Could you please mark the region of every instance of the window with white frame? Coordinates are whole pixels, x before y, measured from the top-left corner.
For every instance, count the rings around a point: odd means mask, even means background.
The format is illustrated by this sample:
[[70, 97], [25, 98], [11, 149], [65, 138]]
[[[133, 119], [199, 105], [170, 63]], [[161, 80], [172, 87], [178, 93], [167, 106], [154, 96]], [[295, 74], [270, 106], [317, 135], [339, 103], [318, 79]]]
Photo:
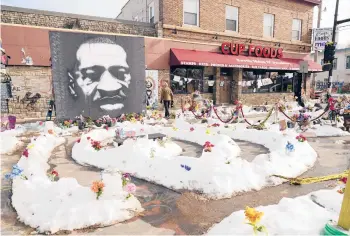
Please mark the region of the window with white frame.
[[350, 56], [347, 56], [346, 59], [346, 69], [350, 69]]
[[149, 14], [149, 21], [150, 23], [154, 23], [154, 2], [150, 3], [148, 8]]
[[226, 6], [226, 30], [237, 32], [238, 32], [238, 7]]
[[264, 36], [267, 37], [274, 37], [274, 16], [275, 15], [271, 14], [264, 13]]
[[184, 20], [184, 24], [189, 25], [199, 26], [199, 0], [184, 0], [183, 5]]
[[300, 41], [301, 40], [301, 36], [302, 22], [300, 19], [293, 19], [292, 26], [292, 40], [296, 40]]

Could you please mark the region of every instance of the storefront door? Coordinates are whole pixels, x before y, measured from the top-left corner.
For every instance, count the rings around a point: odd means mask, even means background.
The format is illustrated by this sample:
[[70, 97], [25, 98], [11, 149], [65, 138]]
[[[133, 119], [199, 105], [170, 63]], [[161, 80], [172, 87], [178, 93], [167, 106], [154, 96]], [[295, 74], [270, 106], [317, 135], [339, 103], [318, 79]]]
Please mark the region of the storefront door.
[[225, 103], [229, 104], [231, 101], [231, 90], [232, 76], [220, 76], [219, 83], [219, 99], [218, 103], [222, 104]]

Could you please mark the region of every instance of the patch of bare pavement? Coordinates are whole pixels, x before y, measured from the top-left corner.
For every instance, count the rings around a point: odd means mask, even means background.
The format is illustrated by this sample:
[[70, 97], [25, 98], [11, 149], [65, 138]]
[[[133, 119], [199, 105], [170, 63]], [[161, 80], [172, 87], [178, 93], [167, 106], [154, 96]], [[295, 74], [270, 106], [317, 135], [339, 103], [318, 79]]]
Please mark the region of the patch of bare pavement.
[[[266, 188], [256, 192], [250, 192], [228, 199], [208, 201], [193, 193], [187, 192], [182, 194], [160, 186], [138, 179], [132, 179], [138, 187], [136, 195], [145, 210], [143, 214], [126, 222], [103, 228], [92, 228], [68, 232], [58, 232], [62, 234], [93, 235], [161, 235], [184, 234], [205, 234], [210, 227], [235, 211], [244, 209], [246, 205], [253, 207], [278, 203], [282, 197], [295, 197], [306, 194], [319, 189], [332, 188], [337, 181], [329, 181], [307, 185], [293, 186], [286, 183], [275, 187]], [[308, 138], [309, 143], [317, 152], [319, 156], [318, 160], [314, 167], [302, 175], [302, 177], [326, 175], [343, 172], [350, 164], [350, 136], [345, 137], [315, 138]], [[77, 137], [67, 137], [65, 144], [55, 149], [49, 162], [52, 168], [58, 171], [61, 177], [74, 177], [82, 186], [90, 186], [92, 182], [100, 178], [100, 170], [96, 168], [83, 166], [76, 163], [71, 159], [71, 149]], [[17, 162], [24, 145], [13, 155], [3, 155], [1, 161], [2, 165], [1, 216], [1, 234], [12, 235], [36, 233], [34, 229], [24, 225], [16, 220], [17, 215], [10, 203], [10, 183], [3, 179], [4, 174], [10, 171], [12, 165]], [[256, 155], [269, 152], [265, 147], [247, 142], [235, 140], [242, 149], [241, 157], [251, 162]], [[183, 149], [183, 155], [197, 157], [201, 155], [202, 147], [195, 144], [175, 140]]]

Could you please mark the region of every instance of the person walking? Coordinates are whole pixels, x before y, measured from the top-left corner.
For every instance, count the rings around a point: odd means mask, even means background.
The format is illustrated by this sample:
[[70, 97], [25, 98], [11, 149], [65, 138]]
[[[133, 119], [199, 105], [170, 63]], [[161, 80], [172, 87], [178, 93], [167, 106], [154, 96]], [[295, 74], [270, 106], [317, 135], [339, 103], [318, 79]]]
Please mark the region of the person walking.
[[165, 113], [165, 118], [169, 118], [170, 117], [169, 108], [172, 103], [173, 99], [173, 93], [169, 86], [168, 87], [168, 83], [165, 82], [163, 85], [163, 87], [161, 93], [161, 103], [165, 104], [164, 105]]

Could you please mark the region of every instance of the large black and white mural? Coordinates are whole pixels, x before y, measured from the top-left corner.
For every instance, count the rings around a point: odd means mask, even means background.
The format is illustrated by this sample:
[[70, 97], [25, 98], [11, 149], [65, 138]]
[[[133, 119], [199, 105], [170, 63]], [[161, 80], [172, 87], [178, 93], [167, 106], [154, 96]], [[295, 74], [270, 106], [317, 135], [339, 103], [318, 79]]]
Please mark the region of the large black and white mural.
[[145, 109], [146, 104], [145, 83], [145, 62], [144, 39], [140, 37], [135, 37], [64, 32], [50, 32], [50, 40], [53, 80], [55, 98], [57, 113], [57, 118], [73, 118], [80, 115], [86, 116], [96, 119], [105, 115], [116, 117], [123, 113], [140, 112]]

